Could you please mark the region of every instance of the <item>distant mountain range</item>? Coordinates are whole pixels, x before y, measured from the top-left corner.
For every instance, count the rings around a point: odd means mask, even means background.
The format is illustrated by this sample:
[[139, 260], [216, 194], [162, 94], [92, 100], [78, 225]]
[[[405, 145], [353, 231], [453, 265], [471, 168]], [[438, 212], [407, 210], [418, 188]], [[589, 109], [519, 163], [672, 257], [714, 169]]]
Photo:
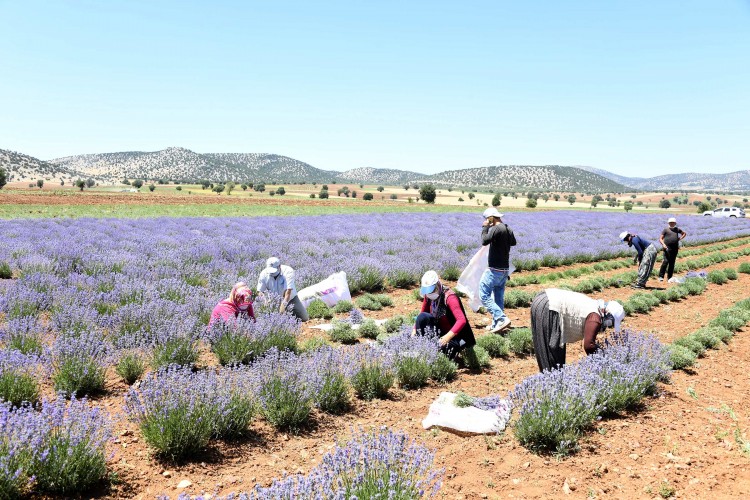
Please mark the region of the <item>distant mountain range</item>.
[[576, 167], [603, 176], [616, 182], [639, 190], [648, 191], [674, 190], [685, 191], [750, 191], [750, 170], [744, 170], [723, 174], [686, 173], [662, 175], [648, 178], [636, 177], [626, 177], [598, 168], [583, 166]]
[[45, 161], [16, 152], [0, 149], [0, 166], [8, 172], [10, 181], [33, 181], [40, 179], [68, 182], [78, 178], [93, 178], [100, 182], [118, 183], [123, 179], [166, 180], [193, 182], [202, 180], [219, 181], [282, 183], [303, 182], [333, 183], [337, 182], [397, 185], [431, 182], [441, 186], [506, 190], [543, 190], [547, 191], [609, 193], [637, 190], [691, 190], [750, 191], [750, 169], [728, 174], [675, 174], [646, 178], [622, 176], [605, 170], [586, 166], [528, 165], [493, 166], [445, 171], [431, 175], [398, 169], [356, 168], [342, 172], [321, 169], [296, 159], [276, 154], [248, 153], [197, 153], [186, 148], [172, 147], [160, 151], [146, 152], [139, 151], [77, 155]]

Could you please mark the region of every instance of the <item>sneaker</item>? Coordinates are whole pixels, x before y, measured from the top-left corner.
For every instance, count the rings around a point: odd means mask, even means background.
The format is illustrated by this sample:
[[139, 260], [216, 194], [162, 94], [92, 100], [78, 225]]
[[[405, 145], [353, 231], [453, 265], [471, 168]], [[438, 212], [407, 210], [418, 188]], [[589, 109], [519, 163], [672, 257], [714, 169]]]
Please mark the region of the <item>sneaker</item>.
[[630, 287], [634, 289], [645, 289], [645, 286], [637, 284], [632, 284]]
[[507, 318], [503, 321], [499, 321], [491, 331], [493, 333], [498, 333], [508, 328], [511, 324], [511, 319]]
[[656, 279], [660, 282], [661, 282], [665, 279], [663, 277], [659, 277]]

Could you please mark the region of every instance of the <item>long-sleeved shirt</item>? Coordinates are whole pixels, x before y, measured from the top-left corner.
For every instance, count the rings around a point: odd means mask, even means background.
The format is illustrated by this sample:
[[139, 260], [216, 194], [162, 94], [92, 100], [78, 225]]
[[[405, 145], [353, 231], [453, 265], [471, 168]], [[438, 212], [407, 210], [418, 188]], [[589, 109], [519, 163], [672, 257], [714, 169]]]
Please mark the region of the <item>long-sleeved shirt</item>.
[[509, 257], [510, 247], [516, 245], [516, 240], [512, 230], [505, 223], [498, 223], [491, 227], [485, 226], [482, 230], [482, 246], [490, 245], [488, 256], [488, 267], [496, 269], [510, 269], [510, 261]]
[[[209, 323], [209, 329], [215, 322], [220, 321], [227, 323], [236, 319], [242, 312], [238, 306], [229, 300], [222, 300], [213, 309]], [[254, 313], [252, 304], [249, 304], [246, 313], [249, 318], [254, 319]]]
[[637, 255], [637, 261], [641, 262], [643, 255], [643, 253], [647, 247], [651, 245], [651, 242], [642, 238], [636, 235], [632, 237], [630, 244], [636, 249]]
[[[471, 345], [474, 338], [469, 326], [467, 318], [461, 306], [459, 298], [451, 291], [445, 291], [446, 314], [437, 320], [441, 335], [443, 335], [450, 331], [454, 332], [457, 338], [462, 339]], [[433, 313], [432, 309], [433, 301], [425, 296], [420, 313], [421, 312]]]

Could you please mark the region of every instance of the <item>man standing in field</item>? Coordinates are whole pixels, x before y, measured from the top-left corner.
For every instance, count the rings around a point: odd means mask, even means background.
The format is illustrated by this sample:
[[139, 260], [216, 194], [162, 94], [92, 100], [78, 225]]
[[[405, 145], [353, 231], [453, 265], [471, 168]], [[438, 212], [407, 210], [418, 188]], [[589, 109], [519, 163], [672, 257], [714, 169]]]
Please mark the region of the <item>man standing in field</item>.
[[498, 333], [510, 326], [511, 320], [504, 314], [504, 296], [505, 286], [510, 274], [510, 261], [509, 257], [510, 247], [516, 245], [516, 240], [512, 230], [501, 220], [503, 214], [499, 213], [497, 209], [493, 207], [484, 211], [483, 215], [485, 219], [482, 225], [482, 246], [489, 245], [488, 262], [488, 268], [482, 276], [479, 289], [480, 298], [483, 304], [492, 315], [493, 319], [490, 329], [493, 333]]
[[658, 281], [663, 281], [666, 272], [668, 281], [673, 277], [675, 263], [679, 248], [679, 242], [686, 237], [686, 233], [681, 229], [677, 227], [676, 218], [672, 217], [668, 219], [668, 227], [662, 231], [659, 241], [663, 249], [663, 261], [658, 274]]
[[257, 288], [259, 293], [268, 292], [281, 296], [282, 300], [279, 311], [284, 312], [290, 304], [292, 306], [291, 313], [303, 322], [309, 321], [309, 316], [306, 309], [298, 297], [294, 281], [295, 277], [295, 273], [294, 269], [286, 265], [282, 265], [277, 257], [270, 257], [266, 262], [266, 267], [260, 274]]

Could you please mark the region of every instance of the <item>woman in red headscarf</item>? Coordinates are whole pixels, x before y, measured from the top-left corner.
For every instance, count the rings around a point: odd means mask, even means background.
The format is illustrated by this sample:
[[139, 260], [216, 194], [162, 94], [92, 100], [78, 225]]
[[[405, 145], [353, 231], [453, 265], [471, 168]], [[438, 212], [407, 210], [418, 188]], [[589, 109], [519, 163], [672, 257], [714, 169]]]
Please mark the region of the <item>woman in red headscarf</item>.
[[252, 304], [252, 290], [243, 282], [238, 282], [232, 289], [228, 298], [219, 302], [212, 311], [211, 318], [209, 322], [209, 328], [217, 321], [230, 322], [242, 315], [244, 315], [255, 320]]

